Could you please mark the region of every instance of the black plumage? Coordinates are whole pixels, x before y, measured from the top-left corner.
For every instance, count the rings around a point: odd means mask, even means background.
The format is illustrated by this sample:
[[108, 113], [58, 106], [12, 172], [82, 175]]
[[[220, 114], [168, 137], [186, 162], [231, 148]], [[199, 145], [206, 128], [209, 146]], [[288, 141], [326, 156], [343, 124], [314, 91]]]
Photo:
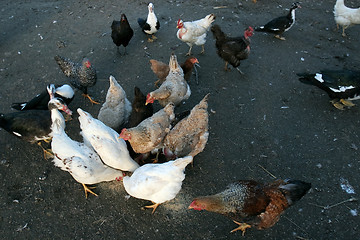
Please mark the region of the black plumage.
[[[34, 109], [41, 110], [47, 110], [48, 108], [48, 103], [50, 99], [50, 97], [46, 89], [39, 94], [38, 94], [28, 102], [12, 103], [11, 107], [16, 110], [22, 111]], [[66, 105], [70, 104], [74, 97], [74, 92], [72, 88], [68, 85], [66, 84], [64, 85], [57, 85], [55, 91], [55, 97], [63, 99]]]
[[323, 70], [318, 73], [298, 73], [299, 79], [302, 83], [313, 85], [325, 91], [329, 96], [332, 100], [333, 105], [341, 110], [345, 106], [351, 106], [355, 105], [350, 101], [360, 99], [360, 71], [344, 70]]
[[145, 119], [152, 116], [153, 114], [153, 107], [151, 103], [146, 105], [145, 106], [146, 101], [146, 97], [141, 91], [138, 87], [134, 86], [134, 99], [132, 103], [132, 111], [128, 121], [127, 128], [131, 128], [136, 126]]
[[113, 21], [111, 26], [112, 32], [111, 36], [114, 43], [117, 47], [118, 51], [120, 46], [123, 45], [125, 49], [125, 53], [123, 54], [126, 54], [126, 47], [129, 43], [134, 34], [133, 30], [130, 25], [125, 14], [121, 14], [121, 20], [119, 21]]
[[88, 87], [92, 87], [96, 84], [97, 78], [96, 70], [90, 62], [88, 58], [83, 58], [82, 63], [76, 63], [69, 59], [57, 55], [54, 58], [60, 68], [66, 76], [70, 78], [70, 84], [74, 87], [82, 91], [85, 97], [87, 97], [92, 103], [99, 104], [93, 100], [87, 93]]
[[160, 28], [160, 23], [157, 18], [154, 11], [154, 5], [151, 3], [149, 3], [148, 6], [148, 15], [146, 19], [140, 18], [139, 17], [137, 21], [143, 32], [149, 35], [151, 35], [151, 38], [148, 38], [148, 42], [152, 42], [156, 39], [158, 39], [152, 34], [155, 34]]
[[253, 34], [253, 28], [249, 27], [244, 31], [244, 36], [240, 37], [229, 37], [225, 35], [225, 34], [221, 29], [219, 25], [216, 24], [211, 27], [211, 30], [216, 41], [217, 54], [225, 61], [225, 70], [228, 71], [228, 63], [229, 63], [240, 72], [242, 72], [237, 68], [240, 64], [240, 61], [248, 58], [250, 51], [250, 38]]
[[267, 32], [276, 34], [275, 37], [282, 40], [285, 40], [285, 38], [281, 36], [285, 31], [287, 31], [294, 25], [295, 21], [295, 11], [297, 8], [301, 8], [299, 2], [294, 2], [296, 3], [293, 3], [290, 9], [288, 14], [286, 16], [282, 16], [274, 19], [262, 26], [258, 27], [255, 28], [255, 31], [263, 32]]

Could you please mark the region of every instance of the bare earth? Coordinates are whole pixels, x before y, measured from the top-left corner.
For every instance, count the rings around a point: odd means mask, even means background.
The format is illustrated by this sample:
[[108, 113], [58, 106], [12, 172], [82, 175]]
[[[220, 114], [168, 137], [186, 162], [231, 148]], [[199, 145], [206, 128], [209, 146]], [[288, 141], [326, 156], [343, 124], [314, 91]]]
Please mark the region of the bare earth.
[[[302, 200], [288, 210], [273, 228], [261, 231], [250, 229], [245, 234], [246, 239], [360, 239], [359, 202], [354, 201], [331, 206], [353, 197], [357, 198], [360, 191], [359, 130], [360, 105], [344, 111], [333, 108], [325, 92], [299, 82], [295, 73], [306, 71], [313, 72], [322, 69], [357, 69], [360, 61], [359, 40], [360, 26], [353, 26], [347, 30], [348, 37], [342, 38], [340, 30], [336, 31], [332, 12], [335, 0], [303, 0], [297, 12], [297, 22], [290, 31], [284, 34], [286, 41], [281, 41], [268, 34], [256, 33], [252, 38], [250, 58], [241, 63], [242, 76], [235, 70], [223, 72], [224, 62], [216, 55], [215, 42], [210, 32], [207, 38], [204, 55], [200, 55], [201, 47], [194, 46], [193, 53], [200, 61], [198, 86], [192, 76], [190, 84], [193, 95], [177, 111], [190, 109], [209, 92], [210, 128], [209, 140], [204, 152], [195, 157], [194, 168], [188, 167], [182, 189], [175, 199], [160, 206], [154, 214], [141, 208], [151, 202], [128, 197], [120, 182], [100, 183], [95, 190], [99, 195], [85, 199], [82, 187], [68, 173], [56, 168], [50, 160], [44, 160], [38, 147], [22, 141], [0, 129], [0, 231], [3, 239], [242, 239], [241, 232], [230, 234], [235, 225], [232, 221], [220, 215], [186, 209], [194, 197], [219, 192], [229, 183], [239, 179], [252, 179], [260, 181], [273, 181], [269, 172], [279, 178], [291, 178], [312, 182], [313, 188]], [[110, 74], [114, 75], [132, 100], [135, 84], [145, 93], [154, 90], [155, 75], [151, 71], [148, 60], [152, 58], [167, 62], [173, 50], [181, 63], [189, 47], [176, 38], [176, 22], [180, 17], [185, 21], [199, 19], [212, 12], [216, 14], [216, 21], [226, 33], [236, 36], [242, 35], [245, 27], [261, 25], [275, 17], [287, 14], [291, 1], [260, 0], [255, 4], [251, 1], [175, 1], [154, 1], [155, 11], [161, 23], [156, 42], [148, 43], [135, 20], [147, 16], [147, 1], [31, 1], [3, 0], [1, 5], [0, 30], [0, 112], [11, 112], [10, 103], [30, 99], [49, 83], [62, 84], [68, 82], [53, 59], [56, 54], [80, 61], [84, 55], [91, 59], [98, 72], [99, 82], [89, 90], [90, 95], [102, 103], [109, 85], [108, 78]], [[115, 19], [119, 19], [121, 13], [125, 13], [135, 33], [127, 49], [129, 55], [119, 56], [110, 36], [110, 24]], [[93, 106], [78, 93], [70, 106], [73, 111], [80, 107], [96, 116], [101, 105]], [[67, 124], [67, 132], [73, 139], [80, 140], [77, 115], [73, 115], [73, 120]], [[354, 188], [355, 194], [350, 194], [341, 188], [341, 182], [345, 187]], [[346, 1], [348, 6], [359, 7], [359, 1]], [[157, 103], [155, 109], [161, 108]]]

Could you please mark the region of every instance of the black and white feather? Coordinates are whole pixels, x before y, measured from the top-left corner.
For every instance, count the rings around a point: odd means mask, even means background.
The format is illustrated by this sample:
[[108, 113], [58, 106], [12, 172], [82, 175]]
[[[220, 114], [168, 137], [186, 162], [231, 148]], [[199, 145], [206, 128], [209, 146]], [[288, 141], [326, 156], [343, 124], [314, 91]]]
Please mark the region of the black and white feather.
[[138, 18], [138, 23], [144, 33], [151, 35], [155, 34], [160, 28], [160, 23], [157, 18], [154, 11], [154, 7], [153, 3], [149, 3], [148, 6], [148, 11], [149, 9], [148, 15], [146, 19], [140, 18]]

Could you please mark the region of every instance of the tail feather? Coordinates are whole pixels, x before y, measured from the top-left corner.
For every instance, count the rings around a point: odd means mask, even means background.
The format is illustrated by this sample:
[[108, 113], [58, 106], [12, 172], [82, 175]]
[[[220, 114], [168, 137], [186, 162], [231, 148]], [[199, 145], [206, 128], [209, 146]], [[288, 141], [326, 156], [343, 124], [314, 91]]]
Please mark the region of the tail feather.
[[175, 166], [179, 168], [180, 169], [185, 169], [186, 166], [193, 161], [193, 157], [191, 156], [187, 156], [185, 157], [176, 159], [173, 164]]
[[19, 111], [23, 110], [27, 103], [28, 102], [24, 102], [20, 103], [12, 103], [11, 108], [12, 108]]
[[143, 28], [146, 22], [146, 20], [142, 18], [138, 18], [137, 21], [140, 27]]
[[280, 185], [279, 187], [283, 192], [288, 201], [289, 205], [293, 205], [296, 201], [300, 200], [308, 191], [311, 187], [311, 183], [303, 182], [305, 181], [295, 180], [285, 180], [285, 184]]

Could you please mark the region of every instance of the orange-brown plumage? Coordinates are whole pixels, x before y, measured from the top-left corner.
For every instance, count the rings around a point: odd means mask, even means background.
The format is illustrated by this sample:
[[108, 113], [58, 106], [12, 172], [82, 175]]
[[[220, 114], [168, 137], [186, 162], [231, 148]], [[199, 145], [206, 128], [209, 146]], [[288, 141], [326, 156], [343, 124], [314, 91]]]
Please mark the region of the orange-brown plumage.
[[[265, 229], [271, 227], [278, 221], [280, 216], [284, 211], [286, 209], [304, 196], [311, 187], [312, 184], [297, 180], [279, 180], [269, 183], [263, 184], [250, 180], [241, 180], [231, 184], [223, 191], [217, 194], [213, 195], [195, 198], [188, 208], [198, 210], [205, 210], [218, 213], [226, 216], [232, 219], [238, 224], [236, 221], [245, 221], [258, 229]], [[248, 227], [235, 229], [245, 231], [251, 225], [247, 225]]]

